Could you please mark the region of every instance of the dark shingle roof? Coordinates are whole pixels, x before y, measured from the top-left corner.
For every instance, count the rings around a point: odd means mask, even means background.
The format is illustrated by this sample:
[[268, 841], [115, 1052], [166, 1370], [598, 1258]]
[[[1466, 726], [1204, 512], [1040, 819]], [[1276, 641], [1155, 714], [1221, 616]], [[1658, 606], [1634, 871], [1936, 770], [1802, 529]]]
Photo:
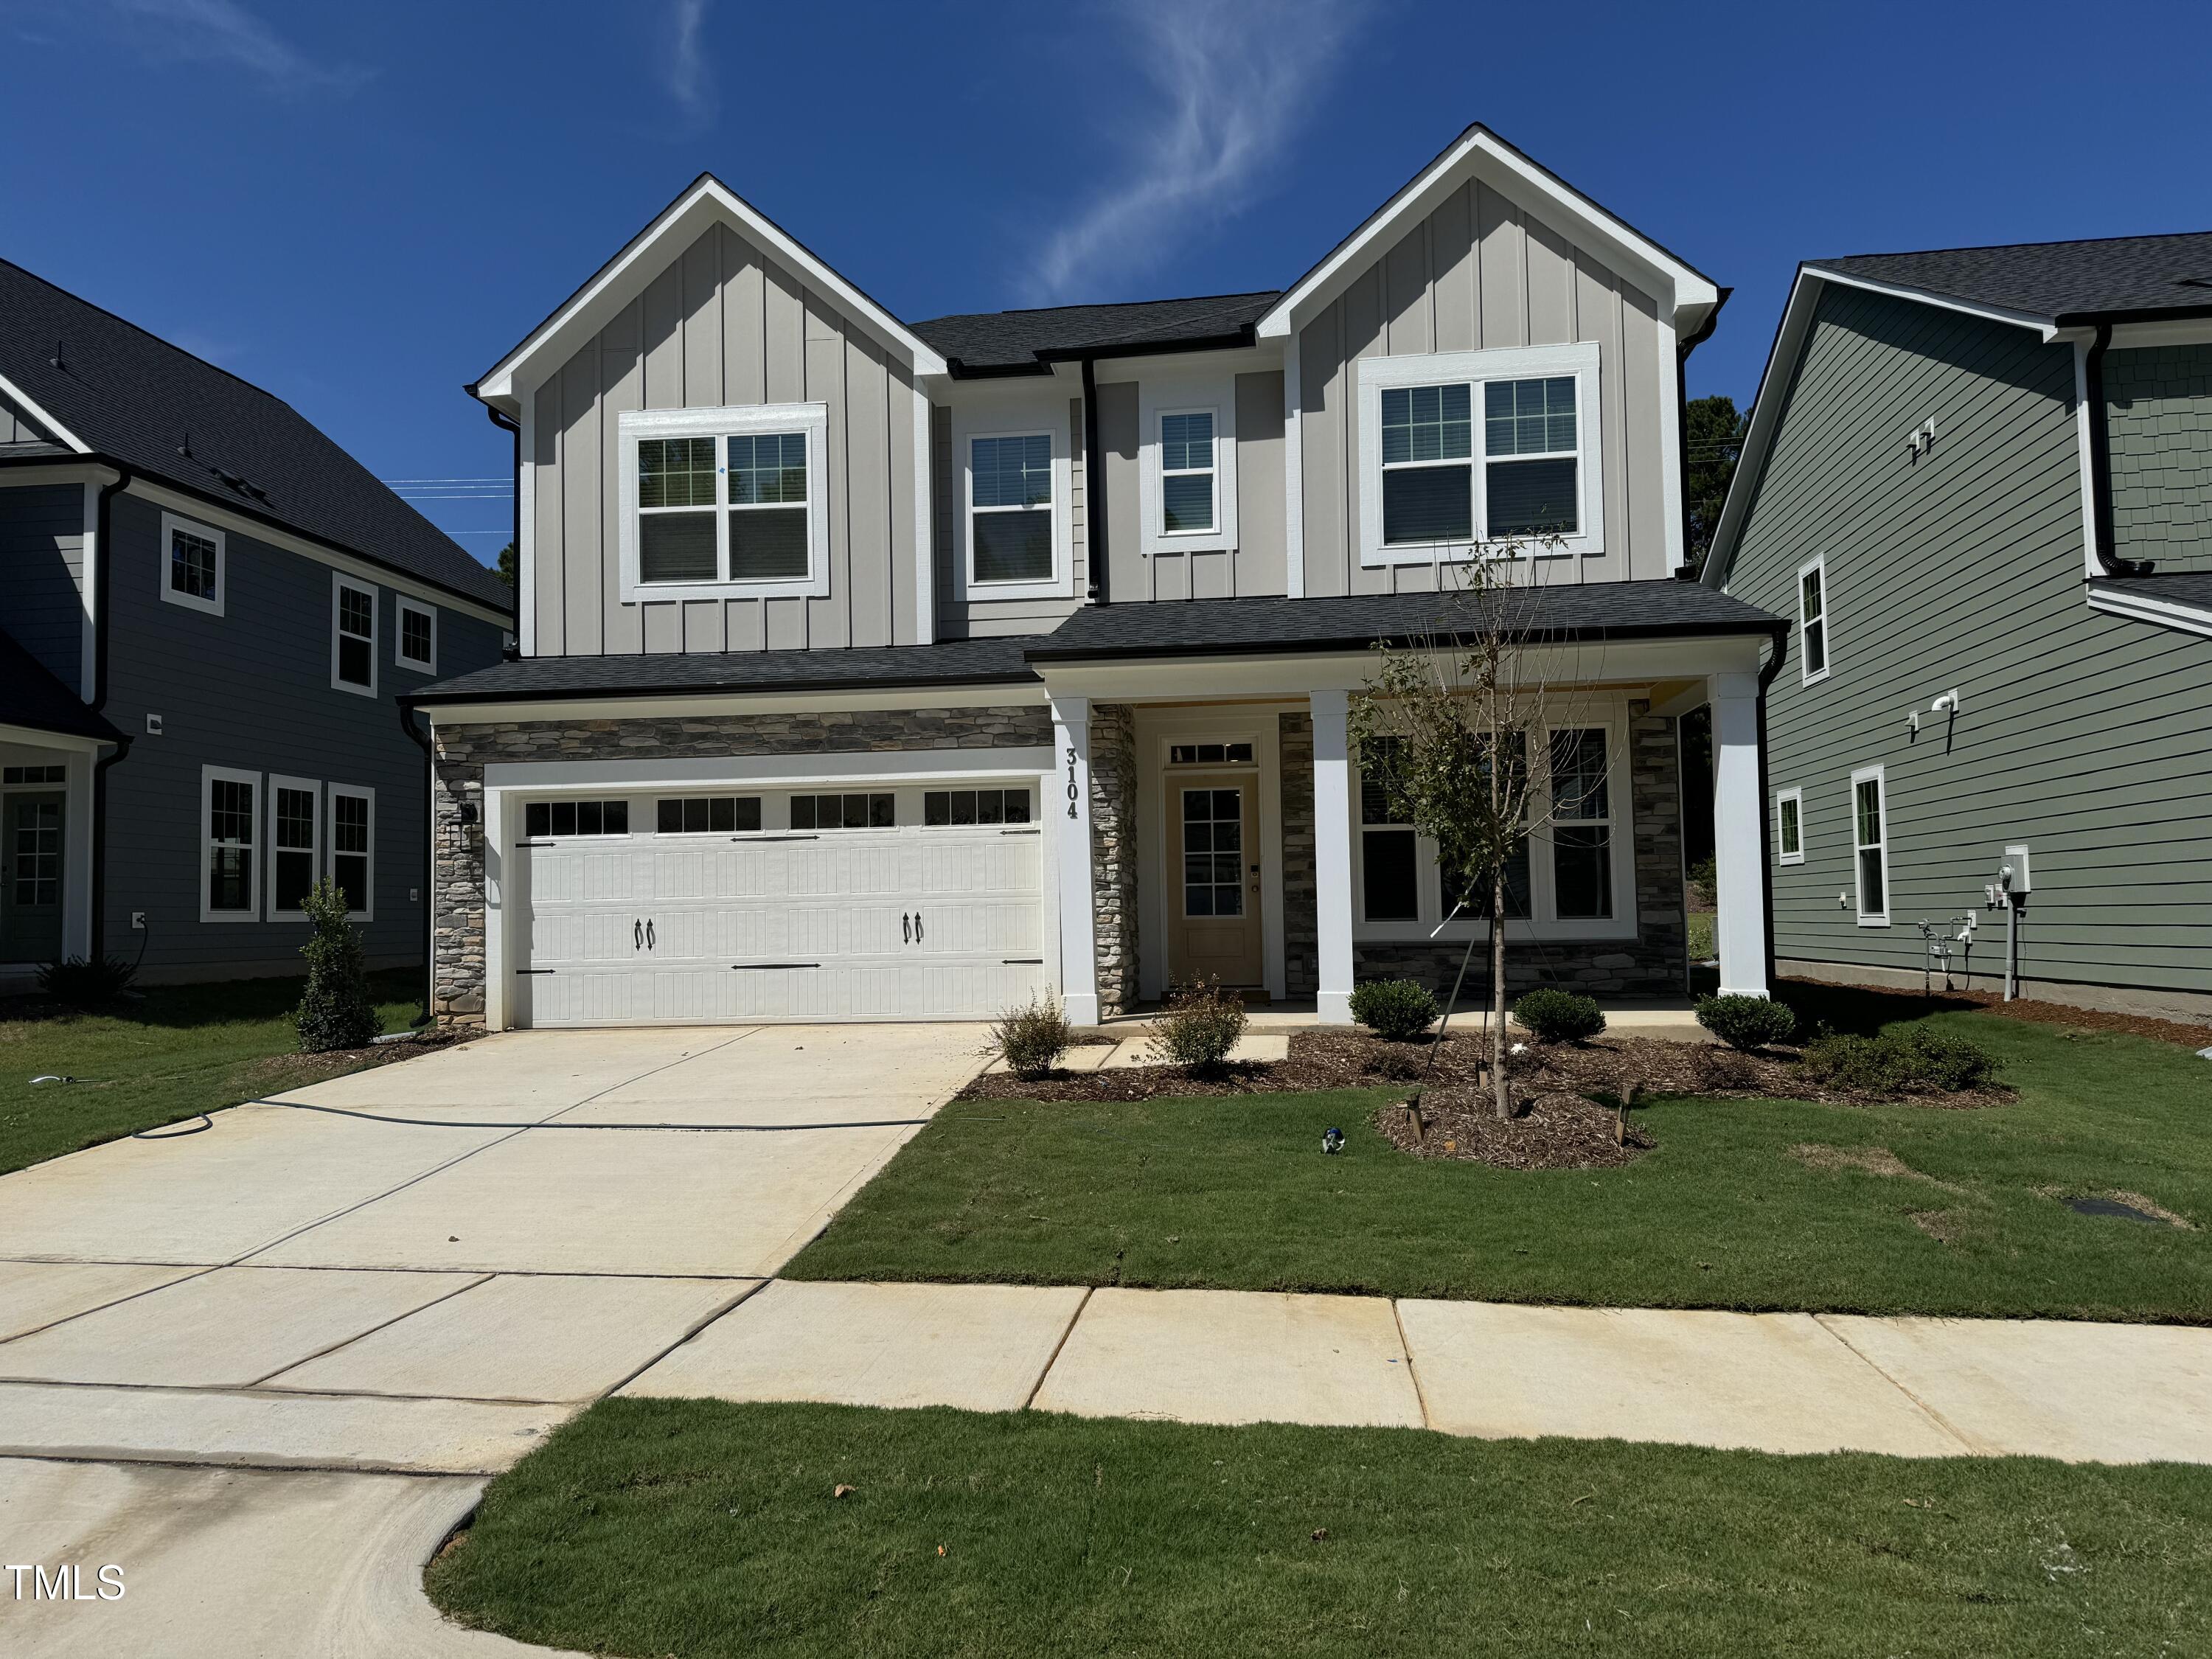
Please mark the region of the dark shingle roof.
[[2212, 309], [2212, 233], [2184, 234], [1853, 256], [1809, 261], [1809, 269], [1863, 277], [2061, 322]]
[[[1376, 642], [1479, 630], [1491, 601], [1462, 594], [1413, 593], [1316, 599], [1263, 598], [1086, 606], [1027, 651], [1031, 662], [1164, 655], [1225, 654], [1292, 650], [1361, 650]], [[1784, 626], [1780, 619], [1702, 584], [1667, 580], [1522, 587], [1510, 589], [1511, 629], [1557, 640], [1768, 633]]]
[[954, 641], [925, 646], [739, 653], [522, 658], [437, 683], [401, 700], [410, 704], [469, 702], [549, 700], [577, 696], [732, 692], [790, 692], [890, 686], [1036, 683], [1022, 653], [1040, 636], [1028, 635]]
[[1279, 290], [1244, 294], [947, 316], [911, 325], [913, 331], [955, 365], [956, 371], [1040, 368], [1054, 358], [1129, 353], [1153, 346], [1170, 348], [1241, 337], [1279, 295]]
[[[512, 611], [512, 590], [285, 402], [4, 260], [0, 260], [0, 372], [82, 443], [131, 469], [501, 610]], [[258, 495], [224, 481], [225, 472], [254, 488]]]
[[2150, 600], [2212, 611], [2212, 572], [2178, 572], [2118, 579], [2099, 579], [2089, 583], [2091, 591], [2120, 596], [2138, 596]]
[[0, 724], [120, 743], [121, 735], [9, 635], [0, 632]]

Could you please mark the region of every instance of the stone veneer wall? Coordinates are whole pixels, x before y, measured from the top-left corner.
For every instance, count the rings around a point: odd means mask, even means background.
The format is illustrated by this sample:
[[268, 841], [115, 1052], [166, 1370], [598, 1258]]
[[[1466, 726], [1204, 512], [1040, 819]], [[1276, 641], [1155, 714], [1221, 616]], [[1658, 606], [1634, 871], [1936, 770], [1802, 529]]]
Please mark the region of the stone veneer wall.
[[449, 1023], [481, 1024], [484, 1006], [484, 866], [482, 818], [483, 767], [489, 763], [828, 754], [1050, 746], [1054, 739], [1049, 711], [1042, 706], [994, 705], [951, 708], [511, 722], [435, 728], [434, 797], [434, 1014]]
[[1096, 972], [1101, 1018], [1110, 1018], [1133, 1010], [1138, 1000], [1139, 909], [1137, 893], [1137, 757], [1133, 708], [1127, 705], [1097, 704], [1091, 709], [1091, 790]]
[[[1632, 823], [1626, 837], [1616, 834], [1616, 854], [1625, 839], [1632, 843], [1639, 927], [1635, 939], [1595, 941], [1509, 941], [1507, 954], [1508, 994], [1549, 985], [1591, 994], [1680, 994], [1686, 973], [1686, 938], [1681, 865], [1681, 821], [1675, 721], [1650, 714], [1648, 702], [1631, 702], [1629, 762]], [[1355, 979], [1412, 976], [1447, 996], [1467, 947], [1461, 945], [1355, 945]], [[1487, 953], [1478, 950], [1462, 994], [1462, 1006], [1478, 1005], [1488, 998]]]
[[1317, 875], [1314, 798], [1314, 741], [1310, 716], [1303, 713], [1279, 715], [1279, 730], [1286, 996], [1291, 1000], [1313, 1000], [1318, 990]]

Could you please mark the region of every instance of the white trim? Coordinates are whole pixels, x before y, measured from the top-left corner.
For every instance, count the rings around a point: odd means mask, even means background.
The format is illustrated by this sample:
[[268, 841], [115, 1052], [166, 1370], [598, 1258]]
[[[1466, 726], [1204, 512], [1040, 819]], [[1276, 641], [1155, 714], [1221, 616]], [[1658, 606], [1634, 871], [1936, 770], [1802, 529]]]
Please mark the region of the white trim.
[[1284, 518], [1286, 564], [1286, 593], [1291, 598], [1304, 598], [1306, 584], [1304, 525], [1303, 506], [1304, 458], [1302, 414], [1302, 336], [1294, 331], [1287, 338], [1283, 363], [1285, 397], [1285, 489]]
[[[482, 846], [483, 862], [484, 1021], [488, 1031], [508, 1030], [512, 976], [506, 964], [509, 957], [506, 856], [509, 841], [507, 792], [490, 786], [488, 766], [485, 787], [482, 790]], [[438, 880], [434, 825], [423, 848], [426, 872], [433, 884]], [[439, 998], [438, 966], [434, 942], [430, 976], [433, 1003]], [[423, 898], [434, 915], [438, 895], [434, 890], [424, 892]]]
[[309, 857], [309, 887], [322, 876], [325, 807], [322, 784], [319, 781], [270, 773], [264, 777], [261, 816], [264, 841], [261, 860], [261, 908], [264, 920], [274, 923], [305, 924], [307, 919], [302, 910], [280, 911], [276, 900], [276, 866], [279, 850], [276, 833], [278, 794], [281, 789], [307, 794], [313, 805], [309, 847], [283, 851], [306, 851]]
[[1054, 770], [1054, 750], [1040, 745], [998, 749], [863, 752], [860, 753], [591, 761], [492, 762], [484, 765], [484, 787], [540, 793], [616, 788], [629, 790], [690, 790], [726, 783], [748, 791], [850, 781], [933, 783], [950, 779], [988, 781], [1033, 778]]
[[[1237, 514], [1236, 386], [1234, 375], [1224, 375], [1209, 365], [1148, 379], [1139, 383], [1139, 550], [1141, 556], [1235, 550], [1239, 544]], [[1164, 499], [1161, 422], [1170, 415], [1209, 414], [1213, 420], [1213, 459], [1214, 525], [1206, 530], [1170, 533], [1162, 527]]]
[[[791, 403], [706, 409], [628, 410], [619, 414], [617, 436], [619, 597], [623, 604], [666, 600], [827, 597], [831, 592], [829, 538], [829, 497], [834, 488], [827, 461], [828, 408], [824, 403]], [[805, 435], [807, 466], [806, 514], [809, 570], [805, 577], [769, 580], [730, 580], [729, 514], [734, 509], [728, 497], [727, 438], [795, 431]], [[687, 436], [714, 439], [716, 486], [714, 507], [718, 577], [713, 580], [648, 583], [641, 579], [637, 533], [637, 456], [640, 440]]]
[[[1785, 866], [1800, 865], [1805, 862], [1805, 827], [1803, 806], [1803, 792], [1801, 787], [1778, 791], [1776, 797], [1775, 845], [1779, 863]], [[1796, 807], [1796, 847], [1795, 852], [1790, 849], [1784, 830], [1784, 808], [1785, 805]]]
[[1403, 235], [1402, 227], [1428, 217], [1443, 198], [1463, 183], [1462, 167], [1520, 205], [1560, 216], [1585, 232], [1595, 252], [1627, 276], [1644, 278], [1638, 286], [1657, 288], [1663, 306], [1675, 309], [1717, 304], [1718, 293], [1710, 281], [1605, 210], [1576, 193], [1490, 131], [1475, 125], [1427, 166], [1394, 199], [1279, 299], [1255, 326], [1257, 338], [1285, 337], [1330, 301]]
[[305, 536], [255, 520], [155, 480], [135, 476], [122, 494], [190, 516], [270, 546], [303, 556], [364, 581], [410, 594], [503, 629], [514, 626], [514, 613], [382, 563], [308, 539]]
[[630, 301], [669, 262], [652, 257], [664, 244], [678, 249], [688, 246], [713, 222], [730, 222], [742, 235], [903, 358], [915, 375], [946, 374], [945, 361], [894, 317], [712, 175], [702, 175], [571, 298], [479, 379], [474, 394], [489, 403], [517, 399], [516, 376], [526, 362], [543, 355], [564, 362], [577, 342], [598, 332], [608, 318]]
[[[161, 514], [161, 537], [157, 566], [160, 598], [169, 604], [220, 617], [224, 614], [228, 571], [227, 535], [222, 529], [166, 511]], [[213, 543], [216, 554], [215, 588], [212, 597], [204, 599], [179, 592], [173, 586], [173, 537], [179, 532]]]
[[2032, 313], [1989, 305], [1907, 285], [1845, 274], [1816, 264], [1804, 265], [1803, 273], [1817, 276], [1821, 280], [1952, 311], [2009, 325], [2029, 329], [2047, 344], [2061, 332], [2054, 319]]
[[1341, 690], [1316, 690], [1309, 699], [1313, 735], [1316, 906], [1316, 1018], [1325, 1024], [1351, 1024], [1350, 1000], [1354, 978], [1352, 866], [1350, 831], [1352, 798], [1348, 723], [1349, 695]]
[[2083, 568], [2085, 579], [2093, 579], [2107, 574], [2100, 558], [2093, 456], [2093, 420], [2102, 411], [2093, 411], [2089, 403], [2087, 363], [2089, 342], [2076, 340], [2073, 344], [2075, 431], [2077, 444], [2077, 485], [2080, 500], [2083, 542]]
[[[1488, 543], [1487, 466], [1513, 459], [1486, 455], [1483, 388], [1488, 382], [1573, 376], [1577, 382], [1578, 530], [1552, 545], [1529, 542], [1518, 557], [1597, 556], [1605, 552], [1603, 434], [1601, 398], [1601, 348], [1595, 341], [1565, 344], [1361, 359], [1358, 365], [1358, 419], [1359, 561], [1365, 568], [1462, 560], [1474, 556], [1477, 544]], [[1384, 388], [1462, 384], [1470, 386], [1470, 457], [1474, 536], [1468, 540], [1386, 544], [1382, 539], [1381, 400]]]
[[[380, 619], [381, 606], [378, 590], [374, 585], [353, 580], [343, 574], [334, 572], [331, 589], [330, 659], [331, 684], [334, 690], [373, 698], [378, 695]], [[340, 626], [342, 594], [349, 591], [367, 594], [370, 599], [369, 681], [366, 686], [340, 678], [340, 638], [359, 638], [356, 635], [344, 634]]]
[[[261, 921], [263, 915], [259, 892], [249, 892], [250, 905], [241, 910], [215, 910], [210, 904], [210, 854], [216, 844], [211, 835], [212, 785], [218, 781], [244, 784], [256, 791], [246, 820], [257, 836], [261, 834], [265, 785], [261, 773], [205, 764], [201, 767], [198, 817], [195, 837], [199, 921], [203, 923], [250, 923]], [[246, 862], [250, 882], [258, 884], [264, 878], [260, 847], [249, 847]]]
[[[323, 838], [328, 849], [324, 866], [324, 875], [336, 884], [336, 861], [340, 854], [336, 844], [337, 812], [336, 801], [341, 796], [364, 800], [368, 805], [368, 846], [365, 855], [368, 862], [362, 908], [349, 911], [354, 921], [370, 921], [374, 916], [376, 824], [375, 790], [370, 787], [332, 782], [329, 787], [330, 799]], [[433, 896], [425, 894], [426, 904]]]
[[1716, 942], [1722, 994], [1765, 997], [1767, 948], [1764, 826], [1765, 808], [1759, 771], [1759, 677], [1754, 672], [1714, 672], [1707, 679], [1712, 721], [1716, 890]]
[[678, 693], [623, 697], [584, 694], [553, 700], [463, 702], [417, 708], [437, 726], [467, 726], [519, 720], [668, 717], [749, 714], [963, 708], [978, 705], [1042, 707], [1049, 700], [1043, 685], [1033, 682], [862, 690]]
[[30, 418], [32, 424], [43, 428], [66, 447], [78, 454], [90, 454], [92, 447], [80, 440], [5, 376], [0, 376], [0, 393]]
[[2094, 610], [2212, 638], [2212, 608], [2151, 598], [2136, 592], [2093, 588], [2087, 590], [2087, 604]]
[[[955, 412], [953, 439], [958, 480], [958, 510], [955, 529], [957, 567], [963, 596], [966, 600], [1063, 599], [1073, 597], [1071, 513], [1072, 447], [1067, 400], [1054, 386], [1048, 399], [1036, 399], [1037, 418], [1021, 419], [1032, 412], [1030, 407], [997, 402]], [[1037, 580], [979, 581], [974, 574], [973, 520], [973, 444], [979, 440], [1045, 435], [1050, 441], [1053, 499], [1050, 505], [1053, 573], [1048, 578]]]
[[932, 462], [932, 405], [927, 392], [917, 384], [912, 392], [914, 409], [914, 471], [915, 529], [915, 640], [919, 645], [934, 642], [935, 583], [933, 526], [933, 477]]
[[88, 479], [82, 485], [80, 594], [82, 616], [78, 696], [89, 703], [96, 694], [97, 611], [99, 597], [100, 551], [98, 536], [98, 504], [100, 485]]
[[1672, 366], [1672, 386], [1662, 388], [1659, 401], [1662, 509], [1667, 561], [1665, 574], [1670, 576], [1686, 562], [1686, 514], [1684, 498], [1682, 415], [1686, 388], [1686, 365], [1679, 350], [1677, 329], [1664, 315], [1659, 320], [1661, 362]]
[[519, 491], [514, 625], [519, 633], [521, 656], [535, 655], [537, 641], [536, 605], [535, 506], [537, 469], [535, 442], [535, 395], [524, 398], [516, 416], [520, 428], [520, 462], [516, 469], [515, 489]]
[[[1826, 580], [1824, 554], [1796, 568], [1795, 580], [1802, 684], [1808, 686], [1827, 678], [1832, 669], [1834, 639], [1832, 597]], [[1806, 575], [1818, 572], [1821, 610], [1817, 620], [1820, 629], [1820, 667], [1816, 671], [1811, 667], [1811, 654], [1806, 647], [1808, 619], [1804, 603]]]
[[[395, 595], [393, 655], [395, 666], [433, 675], [436, 672], [438, 619], [437, 608], [403, 595]], [[413, 659], [405, 654], [406, 619], [410, 613], [425, 617], [429, 625], [429, 653], [426, 659]]]
[[[1889, 927], [1892, 892], [1887, 819], [1887, 795], [1885, 767], [1876, 765], [1856, 769], [1850, 774], [1850, 820], [1853, 886], [1857, 927]], [[1862, 782], [1871, 780], [1877, 787], [1878, 843], [1861, 843], [1858, 836], [1858, 793]], [[1871, 847], [1880, 853], [1883, 906], [1880, 912], [1869, 912], [1865, 907], [1860, 855]]]

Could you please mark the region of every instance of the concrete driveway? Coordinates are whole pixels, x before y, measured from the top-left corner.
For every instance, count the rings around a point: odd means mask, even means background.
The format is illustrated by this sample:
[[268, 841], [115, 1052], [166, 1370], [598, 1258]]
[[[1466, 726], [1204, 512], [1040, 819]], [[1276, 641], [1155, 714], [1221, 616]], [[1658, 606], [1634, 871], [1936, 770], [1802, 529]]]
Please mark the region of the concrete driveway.
[[[507, 1033], [215, 1115], [206, 1131], [115, 1142], [0, 1178], [0, 1561], [80, 1566], [82, 1600], [44, 1601], [0, 1579], [0, 1646], [11, 1653], [319, 1654], [522, 1650], [424, 1620], [415, 1570], [481, 1487], [587, 1403], [622, 1384], [760, 1286], [983, 1062], [980, 1027], [921, 1025]], [[97, 1600], [97, 1570], [122, 1566], [125, 1596]]]

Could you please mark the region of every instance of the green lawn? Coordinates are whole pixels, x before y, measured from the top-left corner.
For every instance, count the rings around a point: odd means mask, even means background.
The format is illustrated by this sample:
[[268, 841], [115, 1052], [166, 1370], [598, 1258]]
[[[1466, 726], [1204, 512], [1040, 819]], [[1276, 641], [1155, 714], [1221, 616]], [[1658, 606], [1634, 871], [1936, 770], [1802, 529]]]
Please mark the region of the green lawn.
[[1716, 930], [1717, 916], [1715, 912], [1691, 910], [1686, 913], [1687, 936], [1687, 955], [1692, 963], [1705, 963], [1717, 956]]
[[[1516, 1172], [1399, 1154], [1369, 1126], [1380, 1091], [1085, 1104], [982, 1102], [948, 1105], [784, 1272], [788, 1278], [1006, 1281], [1322, 1291], [1578, 1304], [2212, 1322], [2212, 1065], [2177, 1046], [1964, 1012], [1935, 1016], [2002, 1056], [2019, 1100], [1985, 1109], [1851, 1108], [1778, 1101], [1664, 1100], [1638, 1115], [1658, 1148], [1627, 1168], [1586, 1172]], [[2059, 1195], [2140, 1194], [2197, 1224], [2187, 1231], [2072, 1213]], [[1911, 1174], [1810, 1167], [1795, 1147], [1887, 1151]], [[1334, 1123], [1347, 1131], [1345, 1156], [1322, 1156], [1322, 1132]]]
[[2212, 1645], [2212, 1480], [2179, 1466], [2070, 1467], [2027, 1459], [1797, 1458], [1604, 1442], [1465, 1440], [1417, 1431], [1194, 1426], [1049, 1416], [617, 1399], [600, 1404], [492, 1485], [466, 1540], [428, 1569], [431, 1597], [452, 1616], [530, 1642], [631, 1656], [1249, 1656], [1538, 1654], [1914, 1656], [2181, 1654]]
[[[288, 1017], [300, 998], [303, 981], [269, 979], [152, 988], [139, 1000], [104, 1013], [38, 1014], [28, 1002], [0, 1003], [0, 1173], [349, 1069], [301, 1055], [289, 1065], [271, 1056], [296, 1055], [296, 1036]], [[403, 1029], [419, 1013], [420, 971], [401, 970], [371, 976], [386, 1030]], [[82, 1081], [32, 1085], [30, 1078], [51, 1073]]]

